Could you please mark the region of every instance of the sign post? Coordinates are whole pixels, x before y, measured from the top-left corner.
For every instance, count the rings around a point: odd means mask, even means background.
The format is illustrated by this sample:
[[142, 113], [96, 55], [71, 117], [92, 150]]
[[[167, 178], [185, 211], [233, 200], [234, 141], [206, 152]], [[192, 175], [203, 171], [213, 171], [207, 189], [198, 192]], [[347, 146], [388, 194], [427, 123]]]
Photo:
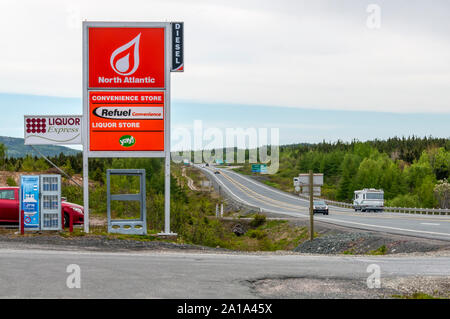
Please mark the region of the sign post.
[[313, 200], [314, 196], [313, 192], [314, 180], [314, 175], [312, 170], [310, 170], [309, 173], [309, 203], [310, 223], [310, 240], [312, 241], [314, 238], [314, 215]]
[[[88, 177], [89, 169], [88, 160], [92, 157], [153, 157], [165, 159], [165, 225], [163, 235], [173, 235], [170, 230], [170, 71], [183, 71], [183, 50], [182, 23], [178, 23], [175, 31], [173, 23], [164, 22], [83, 22], [83, 173], [85, 232], [89, 232], [89, 200]], [[179, 46], [175, 46], [172, 39], [175, 33]], [[171, 59], [176, 49], [178, 59]], [[175, 61], [177, 66], [173, 68]]]
[[310, 225], [310, 240], [312, 241], [314, 238], [314, 195], [320, 196], [321, 185], [323, 185], [323, 174], [314, 174], [312, 170], [309, 170], [309, 173], [305, 174], [299, 174], [299, 176], [293, 178], [293, 183], [296, 191], [300, 191], [301, 188], [302, 193], [307, 194], [309, 193], [309, 203]]

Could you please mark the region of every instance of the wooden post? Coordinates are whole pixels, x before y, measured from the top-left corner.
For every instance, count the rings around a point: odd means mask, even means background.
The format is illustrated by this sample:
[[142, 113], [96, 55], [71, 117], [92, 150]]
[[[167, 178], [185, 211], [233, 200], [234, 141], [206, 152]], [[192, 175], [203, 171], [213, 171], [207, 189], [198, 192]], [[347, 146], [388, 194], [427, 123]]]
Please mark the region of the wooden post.
[[314, 215], [313, 208], [313, 189], [314, 191], [313, 184], [313, 180], [314, 180], [313, 176], [313, 171], [311, 170], [309, 170], [309, 189], [310, 197], [309, 199], [310, 203], [309, 207], [310, 217], [310, 240], [312, 241], [314, 238], [314, 223], [313, 219]]

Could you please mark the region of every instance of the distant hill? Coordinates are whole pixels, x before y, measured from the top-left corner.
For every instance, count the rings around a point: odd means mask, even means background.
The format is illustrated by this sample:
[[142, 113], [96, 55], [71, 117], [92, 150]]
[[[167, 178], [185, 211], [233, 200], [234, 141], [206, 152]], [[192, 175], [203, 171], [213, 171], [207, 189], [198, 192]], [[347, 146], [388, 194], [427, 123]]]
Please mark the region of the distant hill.
[[[33, 150], [30, 146], [24, 144], [24, 138], [19, 138], [0, 136], [0, 143], [5, 145], [7, 149], [7, 157], [24, 157], [28, 154], [35, 156], [39, 156], [39, 154]], [[38, 149], [41, 153], [45, 155], [50, 157], [60, 155], [58, 154], [63, 153], [66, 155], [75, 155], [81, 151], [75, 150], [64, 146], [50, 145], [35, 145], [34, 148]]]

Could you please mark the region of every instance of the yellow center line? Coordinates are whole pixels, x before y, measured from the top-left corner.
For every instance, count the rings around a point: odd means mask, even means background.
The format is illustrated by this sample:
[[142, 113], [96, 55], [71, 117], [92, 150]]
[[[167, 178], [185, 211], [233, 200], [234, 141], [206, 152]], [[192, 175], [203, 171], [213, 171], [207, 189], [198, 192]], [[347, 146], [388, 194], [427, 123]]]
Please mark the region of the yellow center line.
[[[260, 194], [250, 189], [238, 182], [233, 179], [226, 174], [225, 173], [221, 173], [225, 178], [235, 185], [248, 196], [252, 197], [254, 199], [262, 202], [267, 204], [267, 201], [271, 202], [276, 203], [275, 207], [283, 207], [285, 208], [298, 210], [303, 206], [298, 206], [287, 203], [282, 202], [268, 197]], [[249, 194], [251, 193], [255, 194], [253, 195]], [[302, 207], [306, 209], [308, 208], [306, 207]]]

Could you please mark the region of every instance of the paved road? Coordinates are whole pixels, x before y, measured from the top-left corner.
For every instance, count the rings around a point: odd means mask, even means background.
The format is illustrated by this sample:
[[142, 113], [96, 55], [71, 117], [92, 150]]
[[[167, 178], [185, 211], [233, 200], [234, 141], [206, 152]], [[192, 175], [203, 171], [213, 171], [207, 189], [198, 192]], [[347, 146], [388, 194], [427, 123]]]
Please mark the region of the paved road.
[[[369, 275], [366, 268], [372, 264], [380, 265], [382, 286], [385, 279], [401, 276], [427, 275], [432, 276], [450, 276], [450, 257], [355, 257], [287, 255], [261, 255], [161, 252], [139, 253], [119, 253], [64, 251], [24, 250], [0, 248], [0, 298], [164, 298], [255, 298], [260, 297], [252, 287], [250, 281], [267, 278], [313, 278], [317, 279], [332, 278], [351, 283], [359, 288], [353, 297], [373, 297], [376, 291], [367, 288], [366, 280]], [[66, 267], [71, 264], [78, 264], [81, 270], [81, 289], [67, 289], [66, 282], [68, 275]], [[346, 297], [349, 292], [338, 290], [334, 297]], [[322, 293], [326, 294], [332, 291], [328, 283]], [[299, 297], [310, 297], [310, 294], [301, 295], [303, 289], [298, 289]]]
[[[330, 212], [328, 216], [315, 215], [315, 219], [321, 221], [349, 227], [406, 235], [444, 240], [450, 241], [450, 216], [402, 214], [398, 213], [389, 213], [385, 212], [381, 213], [356, 213], [352, 210], [339, 207], [330, 206]], [[230, 194], [235, 200], [251, 206], [255, 206], [262, 209], [263, 211], [302, 218], [309, 218], [308, 212], [309, 202], [291, 194], [273, 188], [231, 170], [197, 166], [198, 168], [217, 181], [223, 190]], [[220, 170], [220, 174], [214, 174], [215, 170]]]

